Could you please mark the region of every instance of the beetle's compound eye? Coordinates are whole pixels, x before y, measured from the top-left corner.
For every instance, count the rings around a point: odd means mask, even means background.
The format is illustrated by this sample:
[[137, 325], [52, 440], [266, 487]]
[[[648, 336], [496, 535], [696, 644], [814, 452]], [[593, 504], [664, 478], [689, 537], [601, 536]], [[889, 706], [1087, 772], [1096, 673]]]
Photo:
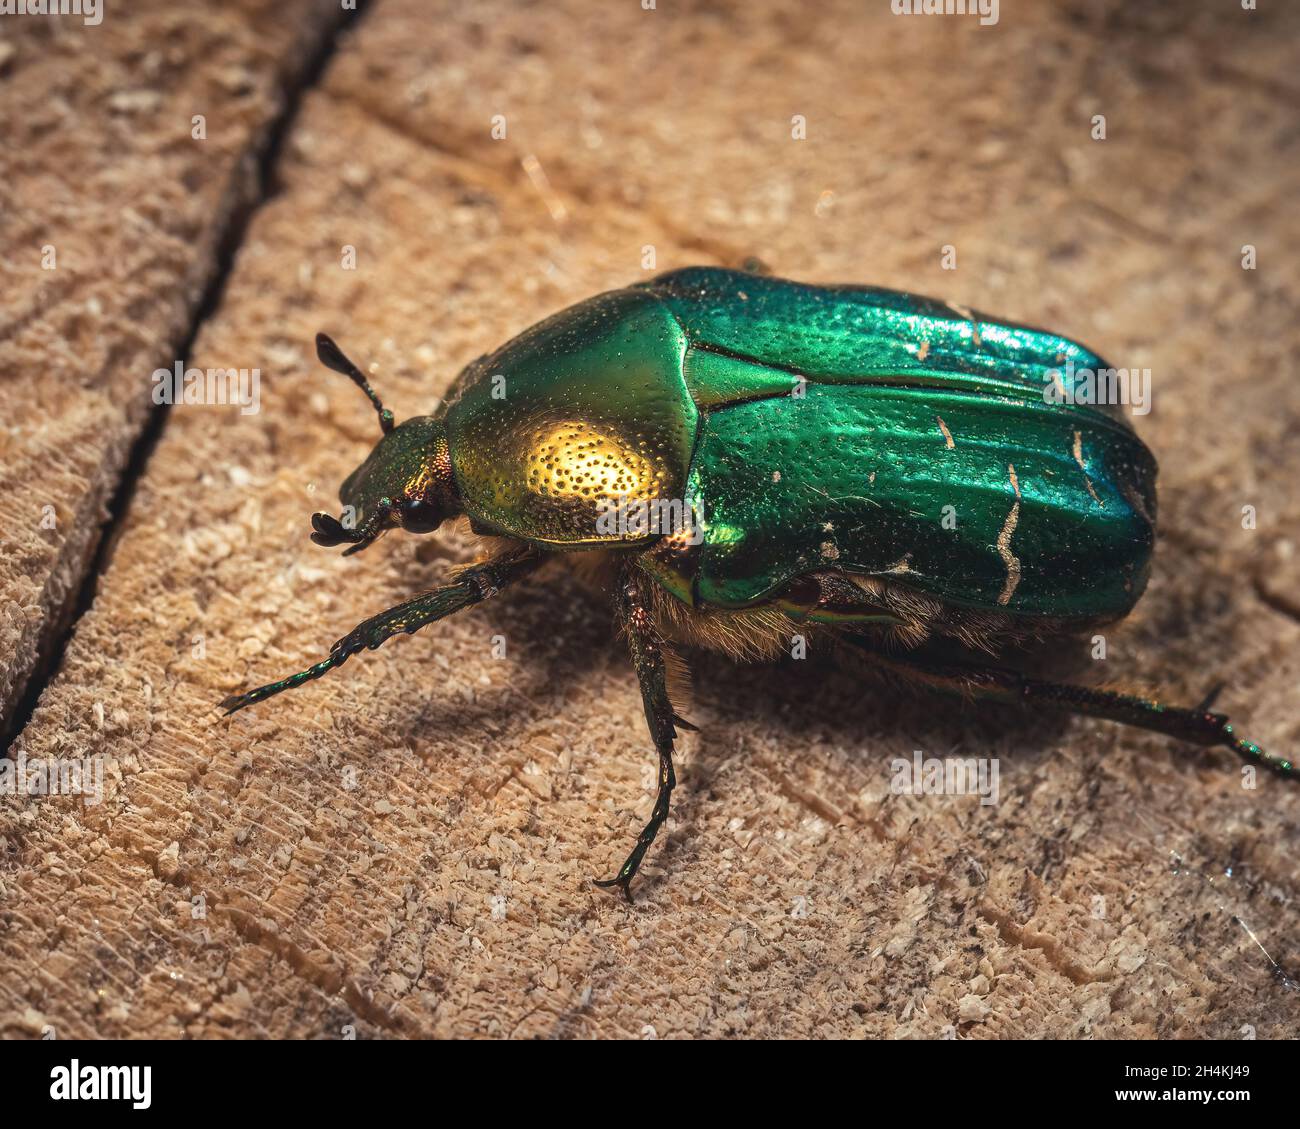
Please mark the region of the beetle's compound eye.
[[425, 497], [406, 500], [400, 508], [398, 516], [403, 529], [410, 533], [419, 534], [432, 532], [438, 528], [445, 517], [441, 506]]

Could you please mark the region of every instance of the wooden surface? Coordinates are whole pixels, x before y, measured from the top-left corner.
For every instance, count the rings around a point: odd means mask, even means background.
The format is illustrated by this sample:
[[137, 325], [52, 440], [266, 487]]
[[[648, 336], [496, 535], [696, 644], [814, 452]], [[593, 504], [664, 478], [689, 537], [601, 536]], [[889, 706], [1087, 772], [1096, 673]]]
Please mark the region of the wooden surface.
[[[701, 656], [673, 819], [651, 855], [634, 909], [589, 884], [617, 866], [650, 808], [654, 769], [636, 687], [604, 602], [557, 572], [227, 722], [212, 707], [225, 694], [304, 667], [359, 620], [434, 583], [474, 549], [465, 539], [393, 537], [349, 560], [307, 542], [308, 522], [375, 441], [374, 419], [355, 389], [314, 362], [309, 343], [324, 328], [361, 362], [399, 418], [427, 410], [463, 364], [562, 306], [655, 269], [759, 256], [782, 276], [907, 288], [1077, 336], [1119, 364], [1152, 368], [1154, 410], [1137, 424], [1159, 457], [1162, 539], [1150, 591], [1095, 665], [1086, 639], [1058, 648], [1091, 681], [1154, 687], [1189, 705], [1222, 678], [1222, 706], [1261, 744], [1294, 749], [1300, 654], [1297, 333], [1295, 77], [1286, 57], [1298, 14], [1220, 6], [1061, 3], [1021, 6], [990, 29], [957, 17], [891, 17], [886, 3], [658, 5], [380, 3], [353, 24], [299, 104], [215, 309], [201, 318], [190, 364], [261, 369], [261, 412], [188, 404], [172, 409], [133, 493], [94, 598], [10, 756], [106, 758], [104, 802], [4, 796], [0, 804], [0, 1033], [72, 1036], [405, 1036], [1282, 1037], [1295, 1034], [1300, 1003], [1233, 915], [1295, 975], [1300, 788], [1265, 777], [1249, 790], [1232, 756], [1102, 724], [901, 698], [809, 660], [756, 670]], [[90, 553], [96, 515], [121, 472], [154, 366], [170, 363], [213, 257], [227, 184], [274, 110], [269, 91], [223, 146], [176, 147], [175, 163], [130, 183], [130, 138], [185, 136], [192, 97], [136, 108], [136, 128], [116, 137], [109, 97], [88, 98], [79, 121], [31, 131], [4, 190], [26, 208], [5, 226], [2, 663], [17, 687]], [[914, 751], [999, 758], [1002, 798], [892, 795], [890, 760]], [[317, 9], [301, 3], [286, 22], [249, 3], [229, 12], [229, 50], [246, 41], [268, 91], [291, 80]], [[123, 14], [41, 56], [24, 40], [0, 70], [6, 91], [56, 81], [85, 56], [109, 57], [156, 17]], [[172, 177], [192, 185], [155, 209], [190, 216], [144, 269], [127, 203]], [[64, 182], [119, 184], [126, 199], [90, 192], [96, 216], [34, 204]], [[68, 268], [35, 278], [42, 242], [79, 246]], [[200, 39], [177, 64], [196, 83], [217, 60]], [[57, 539], [37, 527], [44, 497], [59, 509]], [[1241, 270], [1242, 245], [1257, 247], [1258, 270]]]
[[331, 0], [246, 1], [205, 10], [154, 0], [141, 0], [126, 19], [117, 13], [89, 28], [78, 19], [6, 19], [0, 47], [0, 133], [4, 147], [0, 200], [0, 387], [5, 402], [0, 440], [0, 720], [20, 712], [23, 692], [74, 614], [83, 578], [91, 568], [102, 522], [151, 409], [149, 373], [174, 362], [207, 292], [221, 279], [221, 251], [261, 192], [257, 160], [286, 101], [338, 14]]

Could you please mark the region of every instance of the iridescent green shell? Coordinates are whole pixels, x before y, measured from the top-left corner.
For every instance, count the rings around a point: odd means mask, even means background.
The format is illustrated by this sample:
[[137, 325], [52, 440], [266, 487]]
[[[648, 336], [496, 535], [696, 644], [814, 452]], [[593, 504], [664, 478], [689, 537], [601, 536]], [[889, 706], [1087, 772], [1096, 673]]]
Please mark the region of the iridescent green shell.
[[[616, 496], [687, 499], [703, 517], [704, 542], [689, 552], [646, 555], [664, 585], [688, 602], [739, 608], [771, 597], [799, 575], [829, 568], [890, 579], [962, 606], [1032, 616], [1096, 618], [1124, 614], [1144, 588], [1154, 539], [1155, 461], [1117, 409], [1049, 399], [1043, 389], [1066, 382], [1067, 360], [1077, 371], [1107, 367], [1101, 359], [1070, 340], [900, 292], [858, 287], [820, 287], [712, 268], [692, 268], [593, 299], [542, 323], [478, 365], [461, 400], [446, 413], [453, 463], [468, 512], [483, 526], [557, 547], [619, 542], [595, 529], [596, 502]], [[491, 400], [491, 374], [504, 375], [505, 399]]]

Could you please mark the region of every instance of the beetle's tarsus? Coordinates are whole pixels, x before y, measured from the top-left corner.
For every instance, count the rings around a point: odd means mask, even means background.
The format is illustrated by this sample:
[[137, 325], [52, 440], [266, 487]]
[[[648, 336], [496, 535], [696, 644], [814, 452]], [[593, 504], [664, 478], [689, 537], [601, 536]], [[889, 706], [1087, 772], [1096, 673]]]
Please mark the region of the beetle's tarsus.
[[631, 875], [625, 878], [621, 874], [613, 878], [602, 880], [593, 880], [593, 884], [599, 887], [606, 888], [619, 887], [629, 905], [636, 904], [630, 889]]
[[627, 569], [618, 587], [617, 609], [640, 685], [645, 716], [659, 756], [658, 788], [654, 808], [634, 847], [614, 878], [596, 881], [596, 885], [607, 888], [620, 886], [629, 903], [633, 901], [629, 887], [641, 867], [645, 856], [669, 814], [671, 795], [676, 783], [673, 761], [673, 745], [676, 734], [675, 723], [694, 729], [675, 714], [668, 694], [663, 645], [640, 589], [642, 578], [634, 569]]
[[670, 754], [661, 757], [659, 790], [651, 817], [638, 838], [636, 844], [614, 878], [602, 880], [595, 880], [595, 884], [605, 888], [620, 887], [627, 901], [632, 905], [631, 884], [639, 871], [648, 850], [654, 841], [661, 826], [667, 819], [672, 788], [676, 785]]
[[[526, 548], [510, 551], [497, 558], [466, 569], [453, 581], [368, 619], [333, 644], [328, 658], [306, 670], [240, 695], [229, 697], [219, 704], [229, 714], [320, 676], [341, 665], [352, 655], [364, 649], [373, 650], [395, 634], [415, 632], [428, 624], [479, 602], [499, 591], [509, 583], [535, 569], [542, 559], [534, 549]], [[492, 583], [482, 583], [484, 573]]]
[[1268, 752], [1255, 743], [1243, 737], [1236, 736], [1227, 718], [1220, 715], [1212, 715], [1221, 718], [1221, 744], [1232, 749], [1246, 761], [1257, 761], [1283, 777], [1294, 777], [1296, 773], [1296, 766], [1291, 760]]
[[338, 656], [332, 655], [328, 658], [305, 670], [275, 682], [267, 684], [242, 694], [229, 696], [218, 705], [228, 716], [242, 709], [311, 680], [318, 678], [330, 670], [341, 665], [346, 659], [346, 655]]

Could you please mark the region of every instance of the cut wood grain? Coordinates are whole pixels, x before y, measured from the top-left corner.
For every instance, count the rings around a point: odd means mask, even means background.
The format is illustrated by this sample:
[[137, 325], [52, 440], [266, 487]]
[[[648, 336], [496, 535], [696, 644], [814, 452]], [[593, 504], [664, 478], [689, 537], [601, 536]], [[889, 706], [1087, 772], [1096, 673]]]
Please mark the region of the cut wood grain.
[[0, 62], [0, 122], [4, 175], [0, 179], [0, 604], [0, 738], [21, 720], [14, 716], [28, 679], [58, 645], [93, 559], [109, 504], [151, 412], [152, 371], [172, 366], [220, 266], [220, 249], [243, 211], [259, 195], [258, 158], [291, 90], [342, 11], [335, 0], [268, 0], [201, 7], [140, 0], [128, 12], [110, 7], [95, 26], [73, 16], [6, 17]]

